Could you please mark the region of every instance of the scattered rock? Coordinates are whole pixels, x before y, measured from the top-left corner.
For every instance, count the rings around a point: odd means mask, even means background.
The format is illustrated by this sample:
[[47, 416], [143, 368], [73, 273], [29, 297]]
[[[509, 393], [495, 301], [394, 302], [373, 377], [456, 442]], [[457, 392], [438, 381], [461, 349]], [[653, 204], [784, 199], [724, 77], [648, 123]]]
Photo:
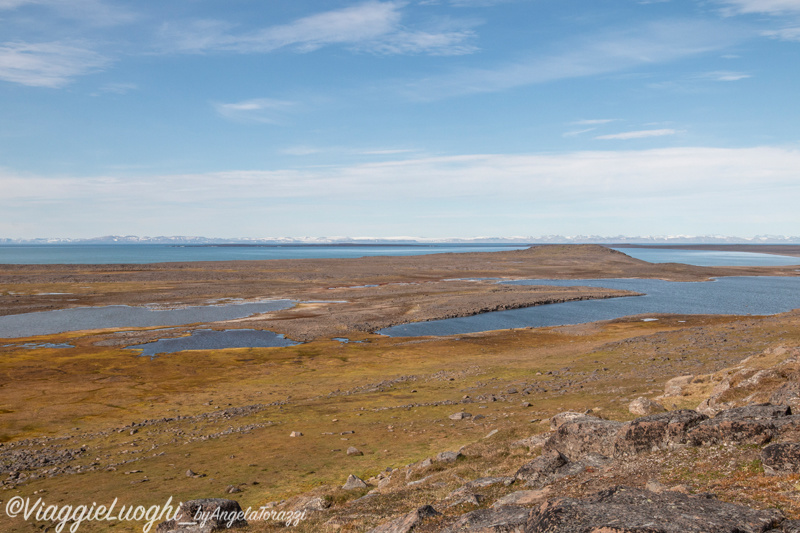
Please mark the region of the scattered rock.
[[232, 485], [231, 485], [227, 487], [226, 492], [226, 493], [231, 494], [238, 493], [242, 492], [242, 489], [236, 486]]
[[551, 435], [551, 433], [544, 433], [535, 435], [514, 442], [509, 445], [513, 448], [518, 447], [527, 447], [530, 449], [541, 447], [545, 442]]
[[[243, 512], [237, 501], [218, 498], [208, 498], [182, 502], [175, 519], [159, 523], [156, 529], [156, 533], [210, 533], [231, 528], [247, 527], [247, 522], [242, 518]], [[203, 516], [206, 520], [195, 522], [195, 517]]]
[[645, 416], [658, 413], [662, 413], [666, 411], [663, 405], [644, 397], [639, 397], [631, 402], [628, 407], [629, 412], [635, 415], [641, 416]]
[[469, 413], [463, 412], [456, 412], [458, 413], [451, 414], [448, 418], [452, 420], [462, 420], [471, 418], [473, 416]]
[[352, 446], [347, 448], [346, 454], [349, 456], [363, 456], [363, 452]]
[[290, 433], [290, 437], [299, 437], [303, 436], [303, 433], [298, 431], [293, 431]]
[[777, 475], [791, 473], [800, 473], [800, 443], [776, 443], [766, 446], [761, 453], [761, 459], [766, 474], [773, 475]]
[[350, 474], [346, 482], [342, 487], [345, 490], [350, 490], [367, 488], [367, 484], [360, 478], [352, 474]]

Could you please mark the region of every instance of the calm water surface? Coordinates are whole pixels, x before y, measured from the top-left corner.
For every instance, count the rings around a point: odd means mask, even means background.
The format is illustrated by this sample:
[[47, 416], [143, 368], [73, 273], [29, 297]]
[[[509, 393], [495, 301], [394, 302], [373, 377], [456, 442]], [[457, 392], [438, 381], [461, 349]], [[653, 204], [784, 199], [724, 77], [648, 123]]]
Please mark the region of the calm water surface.
[[625, 316], [651, 313], [764, 315], [775, 314], [800, 308], [800, 277], [728, 277], [706, 282], [674, 282], [644, 279], [527, 280], [508, 282], [510, 284], [602, 287], [627, 290], [646, 294], [639, 296], [570, 302], [488, 313], [467, 317], [399, 325], [377, 332], [394, 337], [423, 336], [429, 335], [438, 336], [514, 328], [558, 326], [619, 318]]
[[294, 303], [288, 300], [273, 300], [265, 302], [221, 305], [193, 306], [179, 309], [161, 310], [153, 310], [145, 307], [115, 306], [75, 308], [5, 316], [0, 317], [0, 338], [15, 338], [82, 330], [112, 328], [170, 326], [230, 320], [292, 307]]
[[300, 343], [286, 339], [281, 335], [268, 331], [246, 329], [218, 331], [207, 329], [192, 331], [190, 336], [177, 338], [163, 339], [150, 343], [128, 346], [129, 349], [138, 349], [142, 350], [141, 356], [154, 356], [159, 354], [172, 353], [187, 350], [201, 350], [252, 347], [282, 347], [296, 345]]

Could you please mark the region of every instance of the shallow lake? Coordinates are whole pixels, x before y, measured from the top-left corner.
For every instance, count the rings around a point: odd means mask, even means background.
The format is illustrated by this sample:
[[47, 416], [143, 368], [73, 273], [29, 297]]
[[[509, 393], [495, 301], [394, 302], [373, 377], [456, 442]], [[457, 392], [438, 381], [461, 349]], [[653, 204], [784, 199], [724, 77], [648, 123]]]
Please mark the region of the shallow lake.
[[520, 280], [508, 284], [602, 287], [635, 291], [646, 295], [599, 300], [589, 300], [546, 305], [506, 311], [501, 311], [466, 317], [406, 324], [383, 329], [377, 332], [391, 337], [439, 336], [515, 328], [557, 326], [613, 319], [631, 315], [663, 313], [682, 314], [711, 314], [762, 315], [775, 314], [800, 308], [800, 277], [728, 277], [706, 282], [674, 282], [646, 279]]
[[252, 347], [282, 347], [296, 345], [300, 343], [286, 339], [281, 335], [266, 331], [247, 329], [218, 331], [207, 329], [192, 331], [190, 336], [157, 340], [150, 343], [128, 346], [127, 349], [142, 349], [142, 356], [153, 356], [166, 353], [173, 353], [186, 350], [201, 350]]
[[112, 328], [170, 326], [238, 319], [257, 314], [289, 308], [295, 304], [289, 300], [271, 300], [261, 302], [220, 305], [192, 306], [178, 309], [156, 310], [145, 307], [119, 306], [87, 307], [56, 310], [5, 316], [0, 317], [0, 338], [15, 338], [82, 330]]

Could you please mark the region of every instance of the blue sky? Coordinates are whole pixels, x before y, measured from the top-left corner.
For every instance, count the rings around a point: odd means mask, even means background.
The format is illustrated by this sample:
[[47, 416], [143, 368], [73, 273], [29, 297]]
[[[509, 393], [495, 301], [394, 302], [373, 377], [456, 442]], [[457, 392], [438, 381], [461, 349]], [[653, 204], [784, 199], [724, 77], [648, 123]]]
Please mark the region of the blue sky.
[[800, 0], [427, 0], [389, 1], [234, 0], [222, 1], [0, 0], [0, 238], [87, 237], [110, 234], [209, 236], [213, 237], [390, 236], [446, 237], [572, 235], [798, 235], [800, 187]]

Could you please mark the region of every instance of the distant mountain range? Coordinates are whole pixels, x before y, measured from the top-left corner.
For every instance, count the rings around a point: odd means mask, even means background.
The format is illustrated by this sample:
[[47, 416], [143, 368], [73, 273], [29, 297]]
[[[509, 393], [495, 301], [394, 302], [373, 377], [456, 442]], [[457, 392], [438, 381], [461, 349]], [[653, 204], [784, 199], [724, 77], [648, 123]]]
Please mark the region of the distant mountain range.
[[391, 238], [349, 237], [310, 237], [288, 238], [213, 238], [194, 236], [160, 236], [156, 237], [122, 236], [114, 236], [88, 238], [50, 238], [20, 239], [0, 238], [0, 244], [159, 244], [204, 245], [229, 244], [236, 245], [322, 245], [339, 244], [362, 245], [420, 245], [436, 243], [463, 244], [571, 244], [584, 243], [607, 244], [800, 244], [800, 236], [763, 235], [747, 238], [714, 235], [694, 236], [675, 235], [671, 236], [609, 236], [587, 235], [567, 236], [557, 235], [517, 237], [434, 238], [400, 237]]

